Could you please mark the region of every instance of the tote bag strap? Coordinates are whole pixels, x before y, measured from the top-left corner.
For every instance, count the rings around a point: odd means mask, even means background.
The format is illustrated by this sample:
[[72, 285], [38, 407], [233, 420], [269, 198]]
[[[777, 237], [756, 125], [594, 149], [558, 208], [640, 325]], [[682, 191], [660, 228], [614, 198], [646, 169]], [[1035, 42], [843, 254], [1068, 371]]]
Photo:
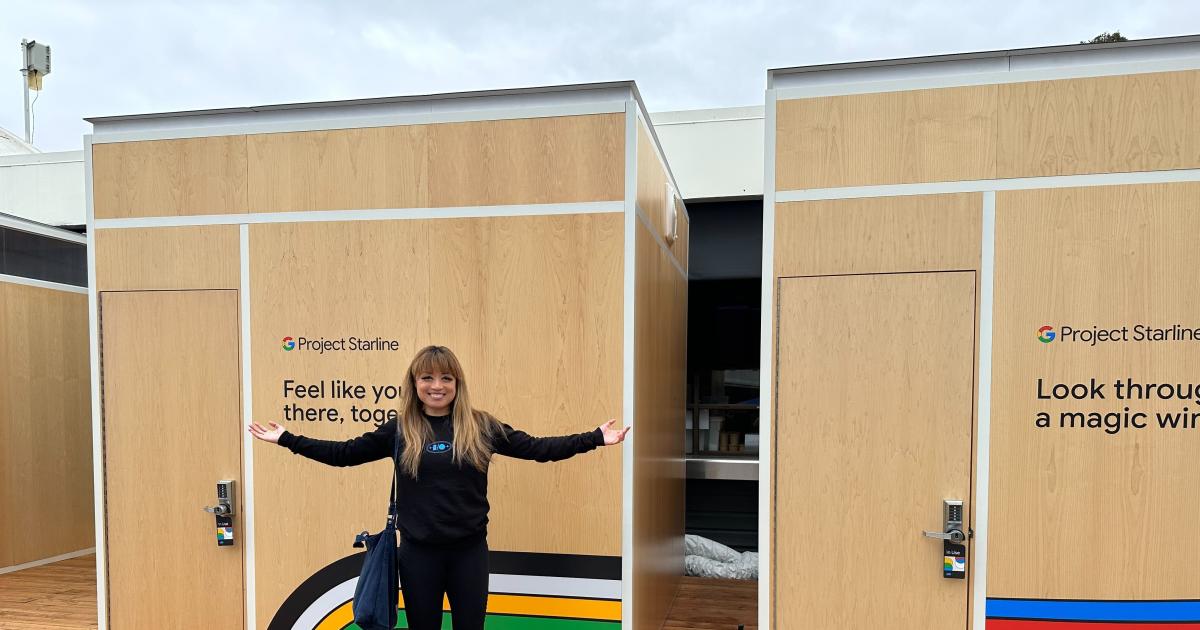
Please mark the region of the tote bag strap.
[[388, 515], [388, 525], [394, 525], [397, 517], [398, 491], [398, 470], [400, 462], [400, 434], [399, 419], [397, 419], [393, 442], [393, 453], [392, 457], [393, 465], [393, 476], [391, 492], [391, 500]]

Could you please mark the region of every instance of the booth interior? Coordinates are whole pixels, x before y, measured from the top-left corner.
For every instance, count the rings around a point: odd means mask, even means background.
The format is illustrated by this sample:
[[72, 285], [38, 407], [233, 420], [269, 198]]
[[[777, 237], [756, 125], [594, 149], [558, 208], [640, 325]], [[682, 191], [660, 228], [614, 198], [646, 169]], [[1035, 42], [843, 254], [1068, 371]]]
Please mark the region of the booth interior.
[[1195, 568], [1200, 562], [1200, 542], [1185, 533], [1200, 525], [1196, 376], [1200, 361], [1195, 238], [1200, 226], [1200, 37], [1076, 46], [774, 70], [769, 75], [763, 331], [764, 417], [772, 418], [764, 443], [762, 625], [777, 628], [1015, 629], [1084, 624], [1133, 628], [1146, 621], [1197, 624]]
[[[95, 428], [105, 447], [96, 463], [101, 617], [112, 628], [149, 627], [160, 610], [204, 620], [210, 627], [345, 628], [359, 564], [354, 534], [383, 525], [391, 475], [385, 462], [335, 471], [249, 437], [245, 425], [273, 421], [310, 437], [345, 440], [373, 430], [394, 414], [409, 360], [425, 344], [447, 345], [463, 360], [474, 404], [534, 436], [586, 432], [613, 417], [635, 427], [624, 444], [549, 465], [498, 458], [490, 468], [491, 627], [660, 627], [683, 571], [683, 427], [689, 218], [633, 82], [624, 82], [527, 89], [98, 118], [86, 143], [95, 314], [98, 318]], [[220, 481], [229, 481], [230, 520], [218, 522], [201, 508], [215, 505]]]
[[91, 436], [85, 238], [77, 233], [0, 213], [0, 574], [14, 572], [34, 565], [91, 553], [94, 546]]

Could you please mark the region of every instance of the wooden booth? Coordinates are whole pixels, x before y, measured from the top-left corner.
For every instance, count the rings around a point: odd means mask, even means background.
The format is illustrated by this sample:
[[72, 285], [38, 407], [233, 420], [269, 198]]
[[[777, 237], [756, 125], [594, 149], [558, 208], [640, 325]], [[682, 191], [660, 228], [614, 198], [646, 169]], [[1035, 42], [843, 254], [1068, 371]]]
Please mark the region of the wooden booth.
[[[771, 70], [767, 95], [763, 337], [764, 417], [772, 419], [764, 437], [761, 619], [763, 627], [916, 630], [1078, 628], [1200, 627], [1200, 539], [1191, 534], [1200, 524], [1200, 429], [1200, 323], [1196, 241], [1200, 227], [1200, 38], [1192, 37]], [[961, 544], [933, 537], [955, 530], [965, 537]]]
[[90, 553], [94, 544], [92, 467], [93, 447], [90, 408], [85, 236], [0, 213], [0, 575]]
[[[386, 461], [343, 470], [326, 467], [249, 437], [247, 423], [275, 421], [303, 435], [342, 441], [374, 429], [398, 408], [397, 396], [412, 355], [428, 343], [450, 346], [463, 360], [475, 404], [532, 435], [578, 434], [616, 416], [635, 427], [625, 444], [549, 465], [497, 458], [490, 471], [491, 628], [654, 628], [662, 623], [682, 569], [683, 485], [681, 430], [685, 391], [685, 330], [688, 217], [633, 82], [97, 118], [86, 142], [90, 226], [96, 236], [93, 269], [101, 370], [96, 385], [103, 411], [94, 425], [105, 441], [101, 467], [100, 628], [141, 628], [167, 616], [214, 628], [346, 628], [361, 556], [351, 546], [356, 532], [383, 526], [391, 474]], [[217, 483], [232, 480], [232, 530], [215, 530]]]

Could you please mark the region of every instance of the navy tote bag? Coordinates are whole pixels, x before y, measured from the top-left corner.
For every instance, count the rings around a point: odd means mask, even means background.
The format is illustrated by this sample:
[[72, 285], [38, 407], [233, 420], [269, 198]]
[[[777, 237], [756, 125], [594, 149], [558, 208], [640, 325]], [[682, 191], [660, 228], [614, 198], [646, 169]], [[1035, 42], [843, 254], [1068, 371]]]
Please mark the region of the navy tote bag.
[[386, 526], [382, 531], [376, 534], [360, 533], [356, 539], [355, 546], [360, 548], [365, 542], [366, 550], [362, 569], [356, 585], [352, 606], [354, 621], [363, 630], [391, 630], [396, 627], [399, 590], [396, 527], [398, 490], [397, 475], [399, 448], [399, 427], [397, 422], [393, 453], [393, 476], [391, 500]]

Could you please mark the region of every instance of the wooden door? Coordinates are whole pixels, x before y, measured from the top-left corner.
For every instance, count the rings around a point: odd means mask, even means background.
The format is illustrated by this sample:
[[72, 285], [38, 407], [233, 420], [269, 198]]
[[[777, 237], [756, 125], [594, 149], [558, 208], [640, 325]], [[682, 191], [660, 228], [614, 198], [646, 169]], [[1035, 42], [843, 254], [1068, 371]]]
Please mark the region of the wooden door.
[[[110, 628], [244, 628], [243, 558], [240, 448], [241, 440], [238, 293], [231, 290], [103, 292], [100, 299], [104, 453], [106, 492], [107, 581]], [[217, 546], [215, 517], [201, 509], [216, 504], [216, 481], [235, 480], [234, 546]]]
[[773, 592], [774, 628], [861, 630], [962, 630], [967, 627], [969, 580], [943, 578], [943, 542], [922, 536], [922, 530], [941, 530], [943, 499], [962, 500], [970, 523], [972, 458], [975, 272], [949, 272], [784, 278], [779, 281], [776, 414], [774, 432]]

